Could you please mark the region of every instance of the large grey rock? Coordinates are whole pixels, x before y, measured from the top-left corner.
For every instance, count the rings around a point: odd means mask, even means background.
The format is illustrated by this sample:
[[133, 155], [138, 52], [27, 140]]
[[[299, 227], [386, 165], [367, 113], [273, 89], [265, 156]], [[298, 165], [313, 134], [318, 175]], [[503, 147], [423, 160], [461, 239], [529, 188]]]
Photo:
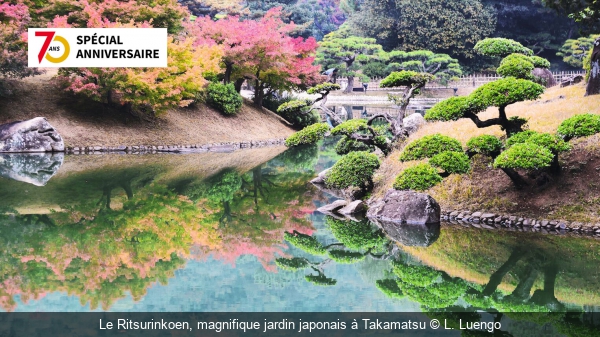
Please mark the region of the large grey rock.
[[391, 222], [414, 224], [423, 224], [436, 223], [440, 222], [441, 216], [441, 212], [439, 204], [429, 195], [412, 191], [400, 191], [391, 189], [386, 192], [385, 198], [372, 201], [367, 212], [367, 217], [377, 220]]
[[545, 87], [551, 87], [557, 85], [557, 83], [551, 71], [547, 69], [543, 68], [536, 68], [532, 71], [532, 75], [539, 78], [543, 79]]
[[11, 179], [28, 183], [38, 186], [44, 186], [49, 180], [58, 170], [62, 164], [64, 157], [63, 153], [27, 153], [11, 154], [5, 153], [0, 155], [0, 177]]
[[0, 152], [20, 153], [31, 152], [64, 152], [64, 143], [61, 136], [58, 133], [48, 122], [44, 117], [37, 117], [30, 120], [24, 121], [19, 121], [6, 124], [0, 125]]
[[424, 118], [421, 114], [417, 113], [414, 113], [403, 119], [403, 123], [404, 127], [408, 132], [410, 134], [411, 134], [417, 131], [420, 127], [426, 123], [425, 119]]
[[310, 182], [314, 184], [324, 184], [325, 182], [324, 180], [327, 173], [331, 168], [329, 168], [319, 173], [317, 177], [311, 180]]
[[363, 201], [361, 200], [356, 200], [349, 203], [346, 206], [336, 211], [341, 214], [346, 215], [356, 214], [364, 211], [365, 209], [365, 205]]
[[338, 210], [346, 206], [347, 202], [344, 200], [337, 200], [332, 203], [321, 207], [316, 210], [320, 212], [327, 214]]
[[440, 223], [422, 224], [417, 225], [411, 224], [403, 224], [395, 222], [383, 221], [374, 221], [378, 226], [382, 228], [385, 233], [388, 237], [404, 246], [410, 246], [427, 247], [434, 243], [439, 238], [440, 232]]

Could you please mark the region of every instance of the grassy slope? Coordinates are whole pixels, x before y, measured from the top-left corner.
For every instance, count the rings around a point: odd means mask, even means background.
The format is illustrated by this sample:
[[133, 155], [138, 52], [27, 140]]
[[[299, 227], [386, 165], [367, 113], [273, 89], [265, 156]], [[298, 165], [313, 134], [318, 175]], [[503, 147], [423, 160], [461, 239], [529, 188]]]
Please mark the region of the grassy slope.
[[100, 105], [70, 101], [55, 88], [51, 81], [51, 77], [55, 72], [50, 71], [45, 74], [17, 82], [14, 96], [7, 99], [0, 99], [0, 124], [16, 120], [24, 120], [39, 116], [46, 117], [62, 136], [67, 146], [107, 146], [130, 145], [170, 145], [203, 144], [215, 142], [227, 142], [284, 138], [293, 133], [292, 129], [282, 123], [276, 115], [267, 111], [262, 111], [246, 104], [236, 117], [226, 117], [214, 110], [202, 105], [189, 108], [173, 109], [166, 114], [152, 121], [142, 120], [131, 115], [106, 108]]
[[[527, 216], [589, 222], [600, 222], [600, 134], [584, 139], [572, 140], [574, 150], [560, 158], [565, 169], [562, 175], [544, 186], [526, 188], [520, 191], [515, 190], [507, 176], [503, 172], [491, 168], [489, 159], [476, 157], [473, 172], [467, 175], [453, 175], [445, 179], [443, 183], [427, 191], [446, 209], [483, 210], [516, 214]], [[507, 107], [507, 113], [509, 117], [518, 115], [529, 119], [530, 130], [554, 133], [561, 122], [565, 119], [580, 113], [600, 113], [600, 96], [584, 97], [584, 87], [580, 85], [566, 88], [549, 88], [538, 101], [521, 102]], [[429, 134], [441, 133], [459, 139], [463, 145], [472, 137], [485, 134], [504, 135], [498, 126], [478, 129], [471, 120], [461, 119], [457, 121], [429, 123], [409, 138], [407, 143]], [[415, 162], [401, 163], [398, 159], [400, 148], [387, 157], [375, 177], [376, 186], [373, 195], [380, 196], [391, 187], [395, 178], [404, 168], [414, 165]], [[482, 121], [495, 116], [497, 108], [491, 108], [480, 114]]]

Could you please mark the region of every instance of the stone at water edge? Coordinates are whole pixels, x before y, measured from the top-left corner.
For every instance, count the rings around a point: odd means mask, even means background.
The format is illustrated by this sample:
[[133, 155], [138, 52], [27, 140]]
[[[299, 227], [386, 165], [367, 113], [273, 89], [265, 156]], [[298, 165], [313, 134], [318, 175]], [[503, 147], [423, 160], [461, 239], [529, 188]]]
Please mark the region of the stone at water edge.
[[347, 202], [344, 200], [337, 200], [332, 203], [321, 207], [316, 210], [322, 213], [328, 213], [336, 211], [346, 206]]
[[418, 225], [410, 224], [403, 224], [395, 222], [381, 221], [374, 221], [378, 226], [382, 228], [385, 233], [388, 237], [404, 246], [415, 247], [427, 247], [434, 243], [439, 237], [441, 229], [440, 223], [422, 224]]
[[61, 136], [48, 122], [45, 117], [37, 117], [26, 121], [19, 121], [6, 124], [0, 125], [0, 152], [9, 153], [44, 152], [64, 152], [64, 143]]
[[441, 219], [441, 210], [439, 204], [429, 195], [412, 191], [402, 191], [391, 189], [386, 192], [385, 198], [374, 201], [369, 205], [369, 209], [367, 213], [367, 217], [378, 220], [401, 223], [414, 224], [420, 224], [439, 223]]
[[0, 177], [24, 182], [38, 186], [44, 186], [62, 165], [64, 157], [64, 153], [4, 153], [0, 155]]
[[356, 214], [364, 211], [365, 210], [365, 206], [363, 201], [361, 200], [356, 200], [351, 202], [344, 207], [336, 211], [341, 214], [346, 215]]
[[319, 173], [317, 177], [311, 180], [310, 182], [314, 184], [324, 184], [325, 182], [324, 180], [326, 175], [331, 168], [329, 168]]

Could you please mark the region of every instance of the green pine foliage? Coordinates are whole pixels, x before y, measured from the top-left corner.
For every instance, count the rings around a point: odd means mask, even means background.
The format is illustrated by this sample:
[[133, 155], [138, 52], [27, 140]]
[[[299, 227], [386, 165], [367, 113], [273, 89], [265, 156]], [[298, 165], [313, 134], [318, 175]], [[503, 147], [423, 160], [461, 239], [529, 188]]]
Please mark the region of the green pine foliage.
[[313, 109], [311, 100], [305, 99], [307, 100], [291, 100], [283, 103], [277, 107], [277, 114], [293, 125], [297, 129], [301, 129], [319, 122], [319, 116]]
[[374, 148], [368, 145], [363, 142], [357, 141], [352, 139], [347, 136], [342, 136], [340, 140], [336, 143], [335, 148], [335, 152], [340, 155], [344, 155], [354, 151], [366, 151], [370, 152]]
[[325, 134], [329, 131], [329, 126], [325, 123], [319, 123], [308, 126], [301, 130], [295, 133], [285, 140], [285, 145], [289, 147], [307, 144], [314, 144], [323, 138]]
[[234, 85], [230, 83], [228, 84], [224, 84], [217, 82], [210, 82], [206, 89], [206, 103], [210, 106], [216, 109], [226, 115], [236, 115], [241, 109], [243, 104], [243, 100], [240, 94], [235, 89]]
[[533, 78], [532, 72], [535, 67], [533, 63], [528, 56], [521, 54], [515, 54], [517, 53], [509, 55], [502, 60], [497, 70], [498, 74], [503, 77], [514, 77], [516, 78], [532, 80]]
[[376, 287], [383, 293], [390, 298], [399, 299], [403, 298], [404, 296], [395, 279], [385, 279], [381, 280], [377, 280], [376, 283]]
[[558, 128], [557, 133], [565, 139], [570, 139], [580, 137], [585, 137], [593, 135], [600, 132], [600, 115], [588, 113], [584, 114], [576, 115], [563, 121]]
[[276, 265], [280, 268], [284, 270], [291, 271], [295, 271], [307, 268], [309, 265], [308, 261], [304, 258], [295, 257], [291, 258], [277, 258], [275, 261]]
[[393, 268], [394, 274], [400, 278], [401, 282], [414, 286], [419, 287], [428, 287], [440, 278], [442, 274], [438, 271], [430, 267], [421, 265], [410, 265], [400, 262], [395, 262]]
[[523, 55], [532, 56], [534, 52], [530, 49], [525, 47], [520, 43], [516, 41], [510, 39], [502, 38], [485, 38], [477, 43], [474, 48], [477, 53], [481, 55], [495, 57], [504, 57], [514, 53], [525, 54]]
[[551, 65], [549, 61], [546, 59], [535, 55], [529, 57], [530, 60], [533, 64], [535, 68], [538, 68], [549, 69]]
[[550, 166], [554, 156], [550, 150], [544, 147], [531, 143], [527, 142], [513, 145], [508, 149], [500, 154], [494, 161], [494, 166], [498, 168], [525, 169], [529, 170], [536, 169], [545, 168]]
[[323, 256], [327, 254], [327, 250], [313, 237], [305, 234], [297, 233], [292, 233], [286, 232], [284, 236], [285, 240], [294, 246], [310, 254]]
[[488, 156], [494, 156], [500, 153], [502, 149], [502, 143], [497, 137], [489, 135], [483, 135], [471, 138], [467, 143], [467, 152], [471, 153], [475, 153], [482, 154]]
[[527, 142], [533, 135], [538, 134], [538, 132], [530, 130], [525, 130], [527, 131], [520, 132], [513, 135], [506, 140], [506, 144], [507, 148], [511, 147], [513, 145]]
[[396, 71], [398, 72], [393, 72], [385, 78], [380, 82], [380, 87], [392, 87], [418, 85], [424, 85], [435, 78], [435, 76], [428, 73], [412, 71]]
[[475, 90], [470, 96], [471, 98], [477, 106], [487, 106], [504, 107], [522, 101], [538, 99], [545, 89], [544, 86], [525, 79], [517, 79], [513, 77], [508, 77], [492, 82], [486, 83]]
[[305, 276], [305, 280], [316, 285], [321, 286], [332, 286], [336, 284], [337, 284], [337, 280], [333, 279], [334, 278], [329, 278], [322, 274], [318, 274], [320, 275], [307, 275]]
[[455, 97], [451, 97], [436, 104], [426, 112], [424, 118], [429, 121], [447, 121], [456, 120], [464, 117], [465, 113], [470, 113], [476, 114], [486, 109], [486, 106], [476, 106], [469, 96], [459, 96]]
[[332, 217], [326, 217], [326, 223], [334, 236], [334, 237], [348, 249], [357, 250], [376, 250], [389, 242], [384, 235], [379, 231], [374, 231], [372, 226], [369, 221], [354, 222], [338, 220]]
[[365, 151], [358, 151], [356, 152], [351, 152], [340, 159], [328, 172], [325, 178], [325, 183], [327, 187], [342, 189], [352, 186], [362, 188], [372, 185], [372, 177], [375, 171], [380, 165], [380, 161], [376, 155]]
[[442, 181], [443, 179], [434, 167], [427, 163], [420, 163], [403, 171], [397, 176], [393, 186], [394, 189], [401, 190], [407, 190], [424, 191], [434, 186]]
[[341, 264], [353, 264], [357, 262], [361, 261], [365, 259], [365, 255], [359, 252], [354, 252], [343, 250], [336, 249], [328, 251], [328, 256], [334, 261]]
[[462, 145], [458, 140], [441, 134], [435, 134], [433, 135], [425, 136], [412, 142], [405, 147], [399, 157], [400, 161], [421, 160], [419, 159], [430, 158], [437, 154], [446, 151], [462, 151]]
[[449, 174], [462, 174], [470, 172], [470, 160], [468, 156], [463, 152], [451, 151], [446, 151], [438, 154], [432, 157], [429, 162], [432, 166], [437, 167], [443, 170]]
[[593, 45], [596, 38], [600, 37], [600, 33], [595, 35], [590, 35], [585, 37], [581, 37], [577, 39], [568, 39], [559, 50], [556, 56], [561, 56], [564, 62], [574, 67], [579, 68], [583, 68], [584, 64], [583, 62], [586, 57], [593, 48]]

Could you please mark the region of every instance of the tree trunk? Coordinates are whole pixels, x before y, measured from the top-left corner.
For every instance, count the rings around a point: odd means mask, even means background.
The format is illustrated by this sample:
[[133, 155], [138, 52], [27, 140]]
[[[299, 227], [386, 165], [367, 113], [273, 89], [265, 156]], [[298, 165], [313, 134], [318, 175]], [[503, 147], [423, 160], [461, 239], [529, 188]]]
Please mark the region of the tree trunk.
[[348, 76], [348, 84], [344, 91], [344, 93], [351, 93], [353, 91], [354, 83], [354, 76]]
[[239, 93], [241, 92], [241, 89], [243, 84], [245, 80], [244, 78], [238, 78], [234, 83], [235, 90]]
[[517, 189], [521, 189], [525, 186], [529, 185], [525, 180], [518, 172], [513, 169], [509, 168], [502, 168], [503, 172], [509, 177]]
[[[262, 104], [264, 96], [264, 91], [262, 83], [259, 82], [261, 81], [257, 79], [255, 83], [254, 94], [254, 102], [257, 107], [262, 108]], [[257, 74], [257, 78], [258, 78], [258, 73]]]
[[538, 271], [530, 266], [521, 276], [518, 284], [511, 294], [511, 298], [519, 301], [523, 301], [529, 298], [531, 294], [531, 290], [535, 281], [538, 276]]
[[492, 295], [500, 284], [503, 278], [517, 263], [524, 255], [524, 250], [520, 246], [514, 249], [509, 258], [498, 270], [491, 275], [488, 283], [482, 291], [482, 295], [487, 296]]
[[224, 62], [225, 66], [225, 70], [224, 77], [223, 82], [224, 80], [224, 84], [227, 84], [231, 82], [231, 76], [233, 68], [233, 63], [231, 62]]
[[600, 94], [600, 37], [595, 40], [594, 47], [592, 51], [589, 78], [587, 85], [585, 96]]

